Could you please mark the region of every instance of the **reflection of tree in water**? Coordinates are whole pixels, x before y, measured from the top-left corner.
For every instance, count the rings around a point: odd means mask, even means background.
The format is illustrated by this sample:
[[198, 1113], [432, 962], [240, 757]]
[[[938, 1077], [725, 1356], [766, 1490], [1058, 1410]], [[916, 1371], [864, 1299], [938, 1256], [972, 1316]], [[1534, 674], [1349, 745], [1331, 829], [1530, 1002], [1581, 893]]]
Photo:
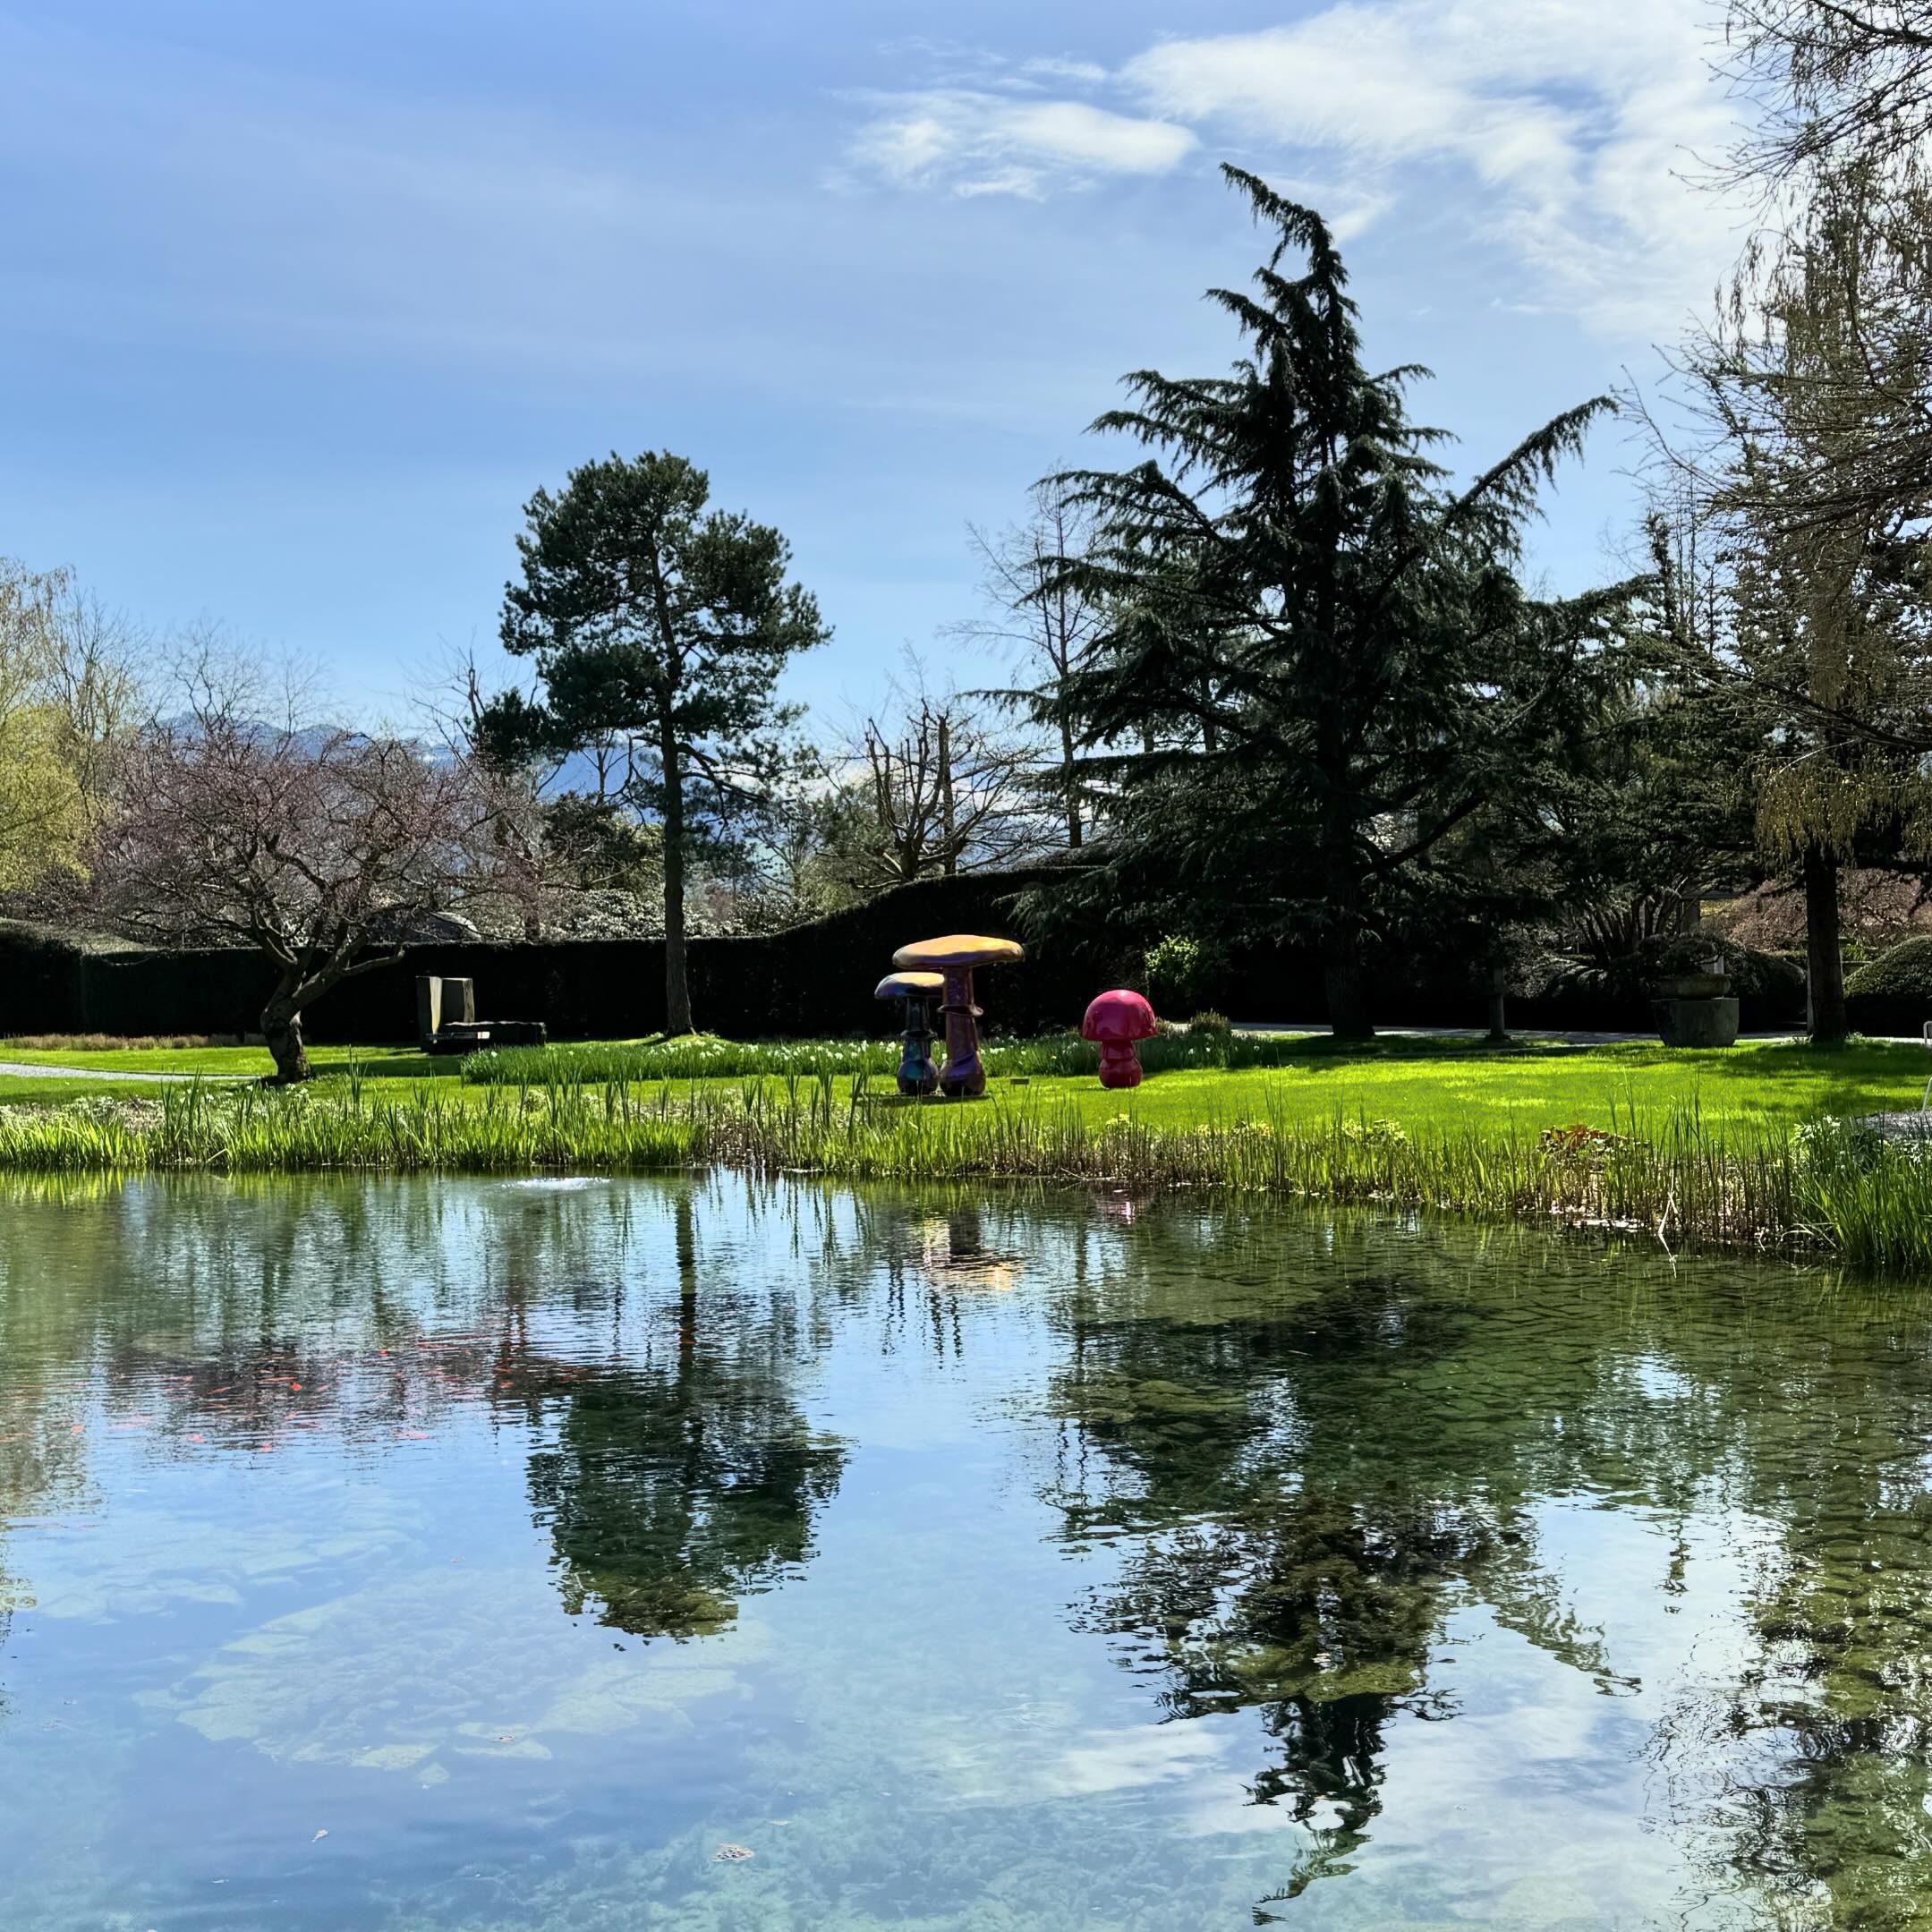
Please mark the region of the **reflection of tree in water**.
[[1708, 1796], [1727, 1830], [1723, 1859], [1758, 1879], [1777, 1927], [1915, 1932], [1932, 1928], [1932, 1327], [1922, 1294], [1846, 1293], [1821, 1304], [1805, 1331], [1778, 1332], [1776, 1361], [1758, 1361], [1752, 1400], [1741, 1416], [1739, 1506], [1776, 1530], [1762, 1552], [1749, 1601], [1760, 1652], [1730, 1695], [1714, 1691], [1681, 1713], [1672, 1744], [1725, 1767]]
[[[430, 1434], [470, 1403], [558, 1417], [555, 1443], [534, 1453], [530, 1486], [551, 1520], [573, 1608], [595, 1596], [606, 1621], [642, 1631], [692, 1632], [729, 1620], [735, 1593], [759, 1587], [810, 1555], [812, 1516], [837, 1485], [843, 1451], [809, 1428], [790, 1391], [807, 1351], [787, 1290], [739, 1294], [728, 1276], [702, 1282], [692, 1188], [668, 1204], [658, 1188], [396, 1187], [294, 1180], [268, 1186], [133, 1186], [33, 1202], [34, 1213], [0, 1213], [0, 1284], [34, 1282], [33, 1295], [0, 1293], [0, 1517], [47, 1498], [48, 1454], [81, 1465], [88, 1443], [67, 1426], [89, 1392], [152, 1441], [199, 1456], [271, 1447], [311, 1426], [370, 1448]], [[676, 1259], [676, 1342], [660, 1352], [624, 1326], [629, 1288], [663, 1243]], [[600, 1360], [586, 1361], [575, 1340], [603, 1325], [611, 1338]], [[47, 1279], [48, 1254], [64, 1257], [58, 1279]]]
[[[1751, 1885], [1769, 1925], [1932, 1931], [1932, 1319], [1921, 1299], [1821, 1293], [1730, 1264], [1687, 1264], [1675, 1282], [1641, 1256], [1547, 1248], [1537, 1236], [1337, 1223], [1325, 1250], [1319, 1221], [1155, 1209], [1118, 1232], [1082, 1209], [813, 1189], [752, 1191], [717, 1222], [652, 1186], [564, 1191], [292, 1183], [263, 1188], [152, 1187], [0, 1207], [0, 1518], [66, 1509], [86, 1488], [86, 1400], [152, 1418], [130, 1443], [201, 1456], [252, 1447], [296, 1416], [370, 1445], [444, 1426], [460, 1403], [526, 1411], [543, 1429], [529, 1478], [569, 1601], [627, 1630], [684, 1635], [718, 1627], [737, 1600], [810, 1559], [814, 1527], [842, 1473], [838, 1449], [811, 1430], [796, 1388], [831, 1320], [878, 1320], [878, 1347], [970, 1354], [976, 1323], [1024, 1260], [1025, 1309], [1050, 1306], [1063, 1345], [1052, 1396], [1062, 1450], [1051, 1492], [1069, 1542], [1112, 1544], [1119, 1574], [1085, 1610], [1181, 1719], [1242, 1708], [1267, 1732], [1252, 1792], [1305, 1822], [1311, 1848], [1281, 1891], [1347, 1867], [1375, 1829], [1392, 1743], [1409, 1723], [1454, 1716], [1430, 1663], [1445, 1617], [1469, 1603], [1613, 1692], [1621, 1687], [1595, 1638], [1578, 1627], [1536, 1549], [1536, 1511], [1569, 1495], [1662, 1525], [1656, 1572], [1630, 1579], [1632, 1592], [1674, 1591], [1715, 1544], [1753, 1563], [1739, 1667], [1700, 1659], [1652, 1740], [1653, 1802], [1709, 1860], [1712, 1893]], [[633, 1291], [660, 1253], [677, 1276], [668, 1298]]]
[[684, 1191], [674, 1206], [678, 1293], [675, 1340], [665, 1359], [625, 1360], [569, 1371], [548, 1392], [560, 1414], [554, 1443], [531, 1456], [530, 1493], [553, 1538], [566, 1604], [575, 1614], [593, 1602], [601, 1622], [643, 1636], [690, 1637], [719, 1628], [736, 1616], [735, 1596], [767, 1587], [810, 1557], [814, 1515], [834, 1494], [844, 1465], [842, 1446], [811, 1429], [791, 1391], [801, 1355], [794, 1325], [780, 1315], [748, 1321], [741, 1309], [708, 1324], [691, 1196]]
[[1070, 1431], [1058, 1493], [1070, 1536], [1126, 1542], [1122, 1581], [1094, 1612], [1138, 1664], [1162, 1672], [1174, 1714], [1257, 1708], [1277, 1748], [1253, 1790], [1327, 1829], [1283, 1894], [1342, 1863], [1372, 1826], [1391, 1724], [1453, 1712], [1428, 1681], [1429, 1649], [1446, 1610], [1468, 1601], [1613, 1691], [1621, 1683], [1591, 1633], [1579, 1629], [1537, 1557], [1532, 1509], [1543, 1497], [1597, 1496], [1677, 1529], [1667, 1563], [1631, 1588], [1682, 1595], [1693, 1518], [1749, 1568], [1747, 1660], [1734, 1678], [1696, 1671], [1651, 1739], [1664, 1814], [1710, 1866], [1713, 1894], [1748, 1888], [1763, 1923], [1807, 1931], [1932, 1932], [1932, 1313], [1920, 1297], [1840, 1287], [1828, 1294], [1721, 1262], [1687, 1265], [1650, 1289], [1640, 1258], [1619, 1254], [1598, 1290], [1585, 1256], [1540, 1286], [1510, 1264], [1518, 1238], [1498, 1238], [1500, 1265], [1471, 1267], [1463, 1238], [1339, 1233], [1323, 1282], [1305, 1254], [1286, 1283], [1226, 1225], [1176, 1220], [1116, 1256], [1110, 1275], [1068, 1306], [1068, 1363], [1055, 1393]]
[[[1163, 1678], [1162, 1706], [1177, 1719], [1247, 1707], [1259, 1713], [1271, 1754], [1249, 1786], [1255, 1801], [1282, 1805], [1307, 1830], [1309, 1847], [1268, 1907], [1349, 1866], [1378, 1816], [1392, 1725], [1452, 1715], [1452, 1699], [1430, 1681], [1430, 1656], [1452, 1609], [1481, 1601], [1499, 1622], [1613, 1693], [1624, 1688], [1591, 1633], [1579, 1628], [1536, 1554], [1532, 1499], [1651, 1456], [1640, 1418], [1575, 1426], [1579, 1412], [1612, 1409], [1618, 1372], [1598, 1333], [1553, 1347], [1544, 1326], [1536, 1347], [1507, 1307], [1480, 1307], [1430, 1276], [1416, 1241], [1372, 1235], [1285, 1280], [1233, 1235], [1190, 1249], [1187, 1224], [1145, 1228], [1106, 1277], [1066, 1305], [1068, 1356], [1052, 1396], [1067, 1427], [1055, 1494], [1071, 1539], [1123, 1545], [1121, 1574], [1092, 1602], [1088, 1620], [1119, 1645], [1124, 1662]], [[1652, 1464], [1660, 1494], [1677, 1468], [1667, 1456]]]
[[[33, 1605], [32, 1581], [9, 1568], [7, 1537], [13, 1522], [80, 1508], [89, 1494], [85, 1444], [79, 1419], [84, 1413], [84, 1386], [72, 1372], [77, 1330], [49, 1278], [45, 1255], [27, 1238], [23, 1215], [8, 1212], [9, 1203], [0, 1199], [0, 1659], [4, 1659], [16, 1612]], [[99, 1258], [78, 1230], [68, 1264], [85, 1279]], [[8, 1693], [0, 1681], [0, 1723], [9, 1715]], [[29, 1201], [44, 1197], [47, 1190], [30, 1186], [22, 1191]]]
[[1152, 1536], [1128, 1561], [1122, 1583], [1096, 1607], [1094, 1624], [1134, 1647], [1170, 1680], [1162, 1704], [1177, 1719], [1247, 1706], [1259, 1709], [1272, 1753], [1250, 1786], [1255, 1802], [1279, 1803], [1311, 1832], [1314, 1848], [1281, 1895], [1291, 1898], [1316, 1876], [1343, 1869], [1379, 1809], [1387, 1726], [1396, 1715], [1441, 1715], [1447, 1704], [1426, 1686], [1427, 1656], [1455, 1581], [1488, 1553], [1492, 1533], [1478, 1517], [1442, 1511], [1404, 1519], [1400, 1509], [1303, 1493], [1238, 1503], [1238, 1519]]

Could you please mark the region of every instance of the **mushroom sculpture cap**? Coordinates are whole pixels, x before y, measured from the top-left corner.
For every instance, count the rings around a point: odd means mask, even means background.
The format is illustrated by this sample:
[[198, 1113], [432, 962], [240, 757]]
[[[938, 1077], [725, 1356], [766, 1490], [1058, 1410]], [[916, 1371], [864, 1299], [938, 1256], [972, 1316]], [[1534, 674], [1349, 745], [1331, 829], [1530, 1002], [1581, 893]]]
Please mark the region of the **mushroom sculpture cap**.
[[1083, 1022], [1082, 1037], [1092, 1042], [1133, 1041], [1153, 1037], [1158, 1027], [1151, 1004], [1139, 993], [1124, 988], [1102, 992], [1088, 1005]]
[[1024, 959], [1025, 948], [1016, 940], [983, 936], [953, 934], [909, 944], [898, 949], [892, 957], [895, 966], [904, 969], [927, 970], [937, 967], [982, 966]]
[[881, 1000], [929, 994], [943, 990], [944, 975], [936, 972], [898, 972], [889, 975], [880, 982], [875, 991], [875, 998]]

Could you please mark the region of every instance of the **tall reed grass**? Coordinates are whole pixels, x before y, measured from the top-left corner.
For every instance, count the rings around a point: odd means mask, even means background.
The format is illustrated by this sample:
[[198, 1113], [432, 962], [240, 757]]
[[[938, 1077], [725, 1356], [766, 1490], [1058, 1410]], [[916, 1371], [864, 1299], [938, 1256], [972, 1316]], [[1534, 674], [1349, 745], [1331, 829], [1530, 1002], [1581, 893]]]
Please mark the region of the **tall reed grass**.
[[1411, 1134], [1393, 1123], [1336, 1116], [1314, 1127], [1277, 1109], [1179, 1128], [1146, 1125], [1130, 1104], [1097, 1124], [1063, 1101], [1005, 1100], [970, 1104], [903, 1102], [869, 1071], [746, 1075], [742, 1084], [554, 1080], [455, 1100], [424, 1088], [396, 1099], [353, 1070], [334, 1092], [187, 1084], [143, 1099], [0, 1110], [0, 1170], [48, 1174], [115, 1171], [499, 1173], [557, 1170], [648, 1171], [704, 1165], [896, 1181], [1017, 1180], [1104, 1186], [1140, 1193], [1184, 1188], [1521, 1218], [1646, 1232], [1669, 1243], [1829, 1248], [1858, 1265], [1932, 1270], [1932, 1147], [1901, 1147], [1854, 1128], [1736, 1128], [1687, 1107], [1653, 1117], [1622, 1114], [1609, 1131], [1471, 1128]]
[[[464, 1059], [462, 1077], [472, 1084], [523, 1085], [559, 1079], [644, 1082], [767, 1076], [891, 1075], [900, 1052], [897, 1040], [815, 1040], [747, 1043], [698, 1034], [611, 1044], [598, 1043], [483, 1051]], [[1139, 1044], [1140, 1060], [1150, 1074], [1187, 1068], [1275, 1068], [1306, 1057], [1311, 1044], [1306, 1036], [1239, 1034], [1218, 1029], [1163, 1034]], [[1070, 1033], [1025, 1040], [994, 1040], [983, 1043], [983, 1058], [991, 1074], [1000, 1077], [1093, 1076], [1098, 1068], [1098, 1048]]]
[[1798, 1129], [1794, 1136], [1794, 1165], [1800, 1179], [1795, 1212], [1803, 1232], [1854, 1267], [1932, 1275], [1932, 1138], [1886, 1138], [1858, 1120], [1826, 1120]]

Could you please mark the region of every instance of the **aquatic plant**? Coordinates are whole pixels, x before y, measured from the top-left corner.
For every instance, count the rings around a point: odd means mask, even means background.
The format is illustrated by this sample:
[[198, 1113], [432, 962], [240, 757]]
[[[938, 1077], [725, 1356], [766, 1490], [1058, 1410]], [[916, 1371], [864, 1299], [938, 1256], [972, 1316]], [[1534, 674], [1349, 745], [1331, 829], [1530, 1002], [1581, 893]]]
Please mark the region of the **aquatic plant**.
[[1621, 1110], [1610, 1128], [1418, 1128], [1340, 1113], [1310, 1123], [1269, 1095], [1262, 1111], [1182, 1126], [1153, 1125], [1129, 1102], [1096, 1122], [1064, 1096], [1035, 1099], [1023, 1092], [977, 1106], [902, 1099], [891, 1091], [889, 1049], [883, 1071], [800, 1063], [778, 1082], [752, 1074], [736, 1085], [705, 1080], [500, 1082], [468, 1097], [417, 1087], [397, 1099], [358, 1077], [324, 1090], [184, 1084], [152, 1097], [0, 1109], [0, 1170], [44, 1174], [157, 1170], [224, 1173], [648, 1171], [713, 1165], [750, 1171], [915, 1182], [991, 1180], [1105, 1187], [1136, 1195], [1187, 1188], [1502, 1217], [1555, 1219], [1570, 1225], [1647, 1233], [1668, 1246], [1696, 1243], [1829, 1250], [1855, 1266], [1932, 1272], [1932, 1142], [1890, 1142], [1851, 1122], [1798, 1128], [1713, 1119], [1693, 1104], [1649, 1116]]

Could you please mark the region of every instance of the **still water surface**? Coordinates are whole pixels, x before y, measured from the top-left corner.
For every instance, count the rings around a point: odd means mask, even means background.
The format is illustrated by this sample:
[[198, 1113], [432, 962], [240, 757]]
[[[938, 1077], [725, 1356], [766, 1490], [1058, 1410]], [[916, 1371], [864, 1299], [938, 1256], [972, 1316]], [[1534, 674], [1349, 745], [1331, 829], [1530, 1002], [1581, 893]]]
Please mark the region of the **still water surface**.
[[1749, 1263], [1691, 1262], [1451, 1226], [1170, 1206], [628, 1181], [166, 1186], [0, 1195], [0, 1928], [8, 1932], [900, 1928], [1678, 1928], [1932, 1926], [1932, 1300]]

